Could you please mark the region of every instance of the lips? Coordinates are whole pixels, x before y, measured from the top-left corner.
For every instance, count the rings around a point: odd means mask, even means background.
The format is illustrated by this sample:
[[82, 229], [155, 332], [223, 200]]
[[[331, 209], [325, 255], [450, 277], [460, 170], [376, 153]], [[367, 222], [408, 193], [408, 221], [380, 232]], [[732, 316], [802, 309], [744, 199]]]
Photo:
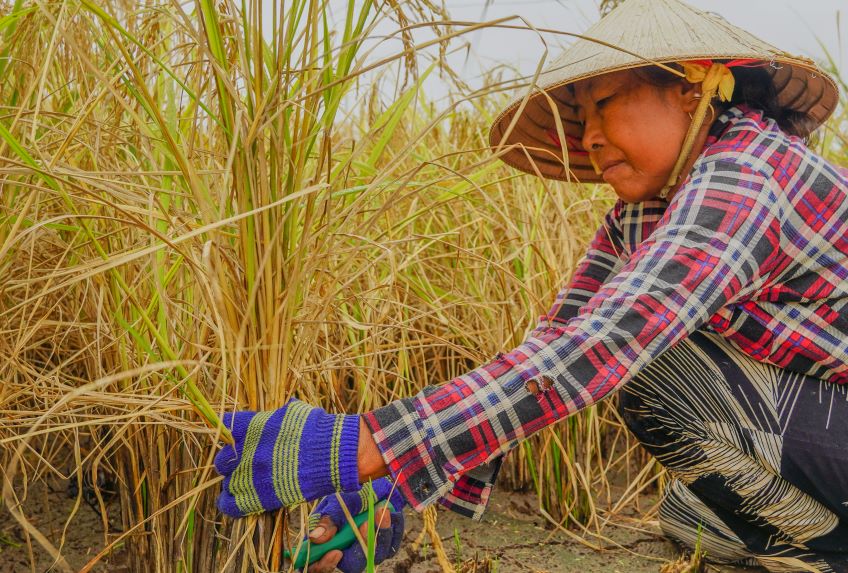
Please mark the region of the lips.
[[617, 167], [625, 164], [624, 160], [615, 160], [611, 161], [602, 162], [599, 167], [601, 171], [601, 176], [603, 180], [608, 182], [609, 175], [613, 173]]
[[624, 162], [623, 160], [611, 160], [599, 163], [599, 169], [603, 172], [610, 168], [620, 164]]

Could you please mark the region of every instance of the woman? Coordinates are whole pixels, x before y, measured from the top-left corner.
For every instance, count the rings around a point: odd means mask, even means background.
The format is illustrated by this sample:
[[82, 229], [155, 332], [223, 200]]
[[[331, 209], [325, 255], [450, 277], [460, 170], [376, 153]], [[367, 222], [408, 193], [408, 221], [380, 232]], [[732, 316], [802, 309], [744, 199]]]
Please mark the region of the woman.
[[[674, 0], [629, 0], [594, 26], [554, 64], [537, 93], [508, 107], [493, 125], [491, 140], [506, 163], [543, 177], [608, 182], [619, 197], [571, 281], [520, 347], [459, 378], [361, 416], [333, 415], [294, 400], [276, 412], [239, 412], [226, 418], [237, 444], [220, 452], [215, 464], [226, 479], [218, 507], [230, 515], [242, 515], [318, 498], [338, 490], [356, 491], [361, 482], [389, 474], [403, 498], [418, 510], [434, 500], [475, 519], [482, 515], [502, 457], [529, 435], [621, 389], [621, 411], [632, 432], [673, 475], [660, 510], [661, 526], [667, 535], [691, 547], [699, 536], [709, 560], [763, 566], [772, 571], [848, 571], [848, 402], [844, 384], [848, 379], [848, 186], [845, 175], [807, 148], [802, 140], [831, 114], [838, 100], [836, 86], [812, 62], [787, 55], [721, 20]], [[340, 561], [344, 571], [361, 570], [359, 557], [332, 551], [310, 570], [329, 571]], [[397, 550], [399, 513], [395, 513], [394, 536], [386, 535], [380, 558]], [[312, 539], [329, 540], [340, 521], [326, 518]]]

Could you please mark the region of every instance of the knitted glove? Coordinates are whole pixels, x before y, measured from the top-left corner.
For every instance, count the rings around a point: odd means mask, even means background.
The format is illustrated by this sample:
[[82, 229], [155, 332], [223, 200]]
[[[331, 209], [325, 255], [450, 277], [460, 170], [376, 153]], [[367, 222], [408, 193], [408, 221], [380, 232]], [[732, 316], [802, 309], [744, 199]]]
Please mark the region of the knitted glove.
[[[395, 510], [390, 514], [391, 520], [390, 526], [376, 530], [375, 562], [379, 563], [396, 555], [399, 550], [404, 531], [403, 508], [407, 505], [405, 500], [388, 478], [381, 478], [371, 483], [377, 500], [374, 505], [384, 501], [390, 501]], [[326, 515], [339, 530], [348, 523], [338, 496], [353, 517], [368, 510], [368, 487], [364, 486], [357, 492], [326, 496], [317, 506], [309, 519], [310, 528], [313, 532], [320, 519]], [[359, 542], [355, 542], [342, 552], [343, 556], [336, 567], [344, 573], [360, 573], [366, 569], [366, 555]]]
[[223, 424], [231, 430], [235, 444], [224, 446], [215, 457], [214, 463], [217, 470], [224, 478], [217, 506], [223, 513], [235, 517], [291, 506], [340, 491], [359, 491], [357, 458], [359, 431], [359, 415], [332, 415], [293, 398], [279, 410], [261, 412], [241, 411], [223, 414]]

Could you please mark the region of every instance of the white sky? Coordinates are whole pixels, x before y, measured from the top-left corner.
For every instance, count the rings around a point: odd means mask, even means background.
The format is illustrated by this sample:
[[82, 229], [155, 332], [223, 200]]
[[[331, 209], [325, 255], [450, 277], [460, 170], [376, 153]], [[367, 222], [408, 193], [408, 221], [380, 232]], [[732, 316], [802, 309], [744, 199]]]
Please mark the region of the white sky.
[[[825, 60], [827, 50], [836, 63], [842, 77], [848, 79], [848, 0], [686, 0], [697, 8], [717, 12], [729, 21], [785, 51], [811, 57], [819, 61]], [[506, 64], [517, 70], [505, 74], [503, 79], [514, 79], [520, 75], [531, 76], [544, 52], [544, 44], [538, 33], [528, 30], [507, 30], [490, 28], [462, 36], [471, 43], [471, 52], [454, 53], [449, 59], [450, 66], [473, 88], [480, 85], [479, 75], [498, 64]], [[532, 25], [575, 33], [582, 33], [599, 18], [598, 0], [470, 0], [443, 0], [453, 20], [486, 21], [519, 14]], [[374, 61], [400, 51], [401, 45], [398, 39], [383, 40], [383, 36], [397, 29], [396, 24], [384, 21], [376, 29], [372, 40], [365, 47], [373, 50], [367, 60]], [[449, 85], [435, 74], [425, 83], [425, 91], [432, 100], [439, 100], [448, 94]], [[571, 42], [568, 36], [544, 35], [549, 46], [548, 61], [556, 56], [559, 47]], [[331, 17], [342, 27], [344, 20], [343, 6], [347, 6], [347, 0], [330, 0]], [[383, 92], [391, 99], [390, 89], [400, 82], [392, 75], [382, 86]], [[416, 44], [432, 38], [432, 33], [421, 31], [415, 33]], [[266, 0], [262, 8], [270, 17], [271, 3]], [[517, 18], [511, 24], [524, 25]], [[435, 57], [436, 49], [429, 51]], [[421, 61], [421, 70], [427, 62]], [[432, 0], [437, 5], [442, 0]]]
[[[716, 12], [732, 23], [748, 31], [781, 49], [819, 59], [825, 58], [825, 47], [844, 71], [848, 60], [848, 2], [843, 0], [699, 0], [687, 0], [692, 5], [701, 9]], [[485, 0], [446, 0], [447, 8], [455, 19], [480, 20], [493, 19], [516, 14], [522, 16], [535, 26], [560, 29], [581, 34], [598, 18], [598, 0], [493, 0], [487, 8]], [[482, 30], [475, 39], [475, 50], [481, 59], [530, 65], [528, 73], [542, 52], [540, 41], [530, 32], [512, 32], [500, 30]]]

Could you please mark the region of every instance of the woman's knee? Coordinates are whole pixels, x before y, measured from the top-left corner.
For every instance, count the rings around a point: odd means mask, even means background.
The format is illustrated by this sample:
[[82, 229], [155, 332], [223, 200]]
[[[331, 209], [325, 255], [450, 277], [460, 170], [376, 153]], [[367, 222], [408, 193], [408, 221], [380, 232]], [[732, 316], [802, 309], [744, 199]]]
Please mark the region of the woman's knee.
[[622, 387], [618, 394], [618, 411], [628, 428], [641, 443], [654, 444], [665, 439], [675, 439], [669, 433], [680, 425], [674, 421], [679, 405], [674, 404], [674, 396], [680, 394], [674, 391], [675, 375], [660, 376], [660, 372], [673, 372], [667, 368], [668, 364], [674, 361], [674, 355], [679, 352], [678, 346], [669, 350], [653, 361], [650, 367], [646, 368]]
[[624, 423], [637, 440], [654, 455], [680, 440], [681, 436], [685, 434], [685, 429], [675, 418], [674, 411], [669, 409], [665, 403], [662, 395], [652, 392], [650, 386], [640, 385], [636, 388], [624, 388], [619, 393], [619, 402], [618, 409]]
[[698, 402], [706, 401], [717, 385], [715, 369], [701, 358], [706, 347], [713, 343], [709, 337], [697, 333], [691, 337], [683, 340], [653, 361], [624, 386], [619, 393], [619, 412], [626, 425], [639, 441], [655, 455], [673, 446], [678, 447], [684, 442], [691, 442], [704, 434], [705, 422], [703, 409]]
[[624, 386], [617, 394], [618, 402], [618, 411], [623, 421], [630, 431], [640, 441], [645, 441], [649, 431], [647, 427], [650, 423], [657, 401], [646, 396], [646, 391], [650, 391], [650, 386], [642, 386], [635, 379]]

